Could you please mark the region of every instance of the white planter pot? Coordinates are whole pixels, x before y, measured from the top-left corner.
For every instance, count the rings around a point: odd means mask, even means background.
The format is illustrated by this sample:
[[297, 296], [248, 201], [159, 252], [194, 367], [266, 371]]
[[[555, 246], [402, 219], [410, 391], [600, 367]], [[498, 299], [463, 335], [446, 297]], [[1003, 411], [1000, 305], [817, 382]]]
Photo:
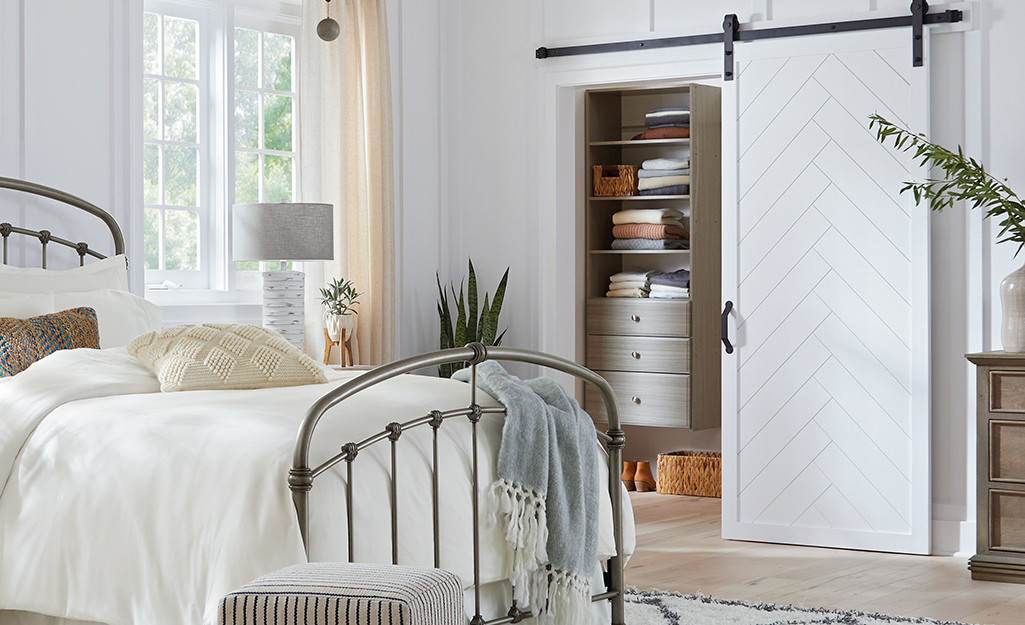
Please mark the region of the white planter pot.
[[325, 326], [331, 341], [339, 341], [344, 343], [352, 335], [356, 327], [357, 315], [343, 315], [325, 314]]
[[1004, 350], [1008, 352], [1025, 352], [1025, 265], [1010, 274], [1000, 284], [1000, 296], [1002, 307], [1001, 339]]

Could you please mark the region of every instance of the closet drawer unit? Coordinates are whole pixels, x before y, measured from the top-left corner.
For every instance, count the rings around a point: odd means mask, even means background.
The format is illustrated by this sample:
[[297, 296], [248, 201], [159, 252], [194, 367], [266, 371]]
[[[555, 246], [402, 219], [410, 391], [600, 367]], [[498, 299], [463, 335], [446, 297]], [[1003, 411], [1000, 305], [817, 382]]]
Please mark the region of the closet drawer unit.
[[690, 337], [690, 300], [653, 300], [642, 298], [621, 299], [609, 298], [591, 298], [587, 304], [587, 334]]
[[587, 366], [594, 370], [684, 374], [690, 373], [690, 339], [634, 336], [614, 336], [592, 335], [587, 337]]
[[[644, 374], [609, 371], [598, 371], [611, 385], [615, 394], [622, 423], [672, 427], [689, 427], [690, 375], [656, 374]], [[597, 422], [608, 422], [600, 392], [593, 385], [587, 384], [585, 399], [586, 410]]]

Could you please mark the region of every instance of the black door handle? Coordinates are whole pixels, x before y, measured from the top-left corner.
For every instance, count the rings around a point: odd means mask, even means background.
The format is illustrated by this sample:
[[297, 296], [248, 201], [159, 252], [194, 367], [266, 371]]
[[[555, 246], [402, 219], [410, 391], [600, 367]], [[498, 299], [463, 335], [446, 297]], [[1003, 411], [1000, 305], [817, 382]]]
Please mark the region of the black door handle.
[[729, 339], [728, 330], [728, 316], [733, 307], [733, 301], [726, 301], [721, 317], [721, 339], [727, 354], [732, 354], [734, 351], [734, 347]]

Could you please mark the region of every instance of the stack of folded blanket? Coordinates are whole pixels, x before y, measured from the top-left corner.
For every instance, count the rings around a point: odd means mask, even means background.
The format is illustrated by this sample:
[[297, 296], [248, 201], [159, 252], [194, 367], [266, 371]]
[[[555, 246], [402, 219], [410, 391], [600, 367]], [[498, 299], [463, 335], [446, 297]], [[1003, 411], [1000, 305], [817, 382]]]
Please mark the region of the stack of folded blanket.
[[659, 273], [658, 271], [649, 271], [645, 272], [637, 271], [632, 272], [622, 272], [615, 274], [610, 277], [610, 285], [605, 297], [616, 297], [639, 298], [648, 297], [650, 289], [649, 280], [650, 277]]
[[690, 112], [688, 107], [670, 107], [651, 110], [645, 116], [646, 131], [632, 138], [634, 140], [690, 138], [689, 118]]
[[638, 172], [638, 183], [639, 195], [688, 195], [690, 179], [689, 159], [680, 159], [658, 158], [643, 161], [642, 167]]
[[653, 298], [670, 299], [678, 299], [689, 298], [690, 271], [684, 268], [672, 272], [655, 275], [649, 278], [650, 288], [649, 297]]
[[652, 209], [631, 209], [619, 211], [613, 214], [613, 233], [614, 239], [611, 246], [613, 250], [644, 250], [689, 249], [689, 232], [680, 220], [685, 215], [680, 211], [668, 208], [654, 208]]

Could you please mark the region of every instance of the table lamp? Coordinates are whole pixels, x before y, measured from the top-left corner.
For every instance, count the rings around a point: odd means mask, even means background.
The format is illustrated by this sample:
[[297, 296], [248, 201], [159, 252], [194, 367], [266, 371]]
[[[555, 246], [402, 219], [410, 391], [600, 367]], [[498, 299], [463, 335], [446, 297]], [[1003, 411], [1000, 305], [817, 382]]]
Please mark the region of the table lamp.
[[[333, 259], [333, 209], [330, 204], [308, 203], [256, 203], [234, 205], [232, 212], [232, 258], [237, 261], [317, 261]], [[300, 350], [303, 346], [304, 300], [304, 273], [300, 271], [278, 270], [263, 272], [263, 326], [279, 333]]]

